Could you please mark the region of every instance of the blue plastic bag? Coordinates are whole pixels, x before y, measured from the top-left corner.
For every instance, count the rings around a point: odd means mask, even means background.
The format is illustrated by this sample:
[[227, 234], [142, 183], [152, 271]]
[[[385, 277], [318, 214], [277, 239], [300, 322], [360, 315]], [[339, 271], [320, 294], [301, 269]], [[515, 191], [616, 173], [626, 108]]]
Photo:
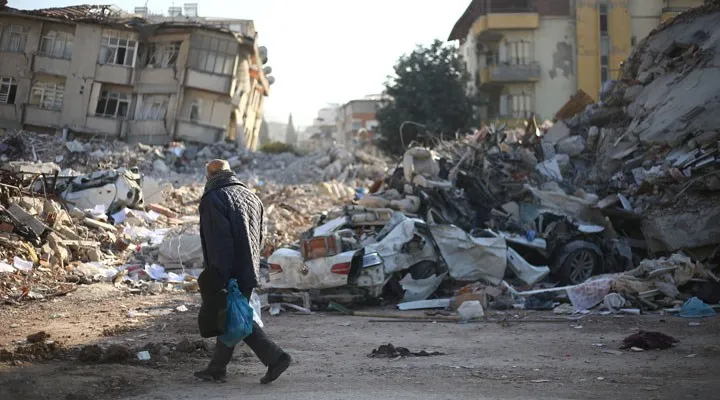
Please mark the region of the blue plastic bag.
[[253, 330], [253, 310], [249, 304], [247, 299], [240, 293], [236, 279], [231, 279], [228, 284], [227, 309], [227, 315], [226, 332], [218, 338], [228, 347], [234, 346], [251, 334]]
[[685, 318], [697, 318], [712, 317], [716, 315], [716, 313], [712, 307], [705, 303], [697, 297], [693, 297], [685, 302], [682, 306], [680, 311], [679, 316]]

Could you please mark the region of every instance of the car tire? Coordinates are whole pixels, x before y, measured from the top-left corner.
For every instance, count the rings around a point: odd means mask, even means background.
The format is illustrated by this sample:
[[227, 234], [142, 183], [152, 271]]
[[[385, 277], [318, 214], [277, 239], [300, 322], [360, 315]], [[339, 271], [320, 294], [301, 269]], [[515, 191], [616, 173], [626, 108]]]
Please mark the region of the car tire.
[[584, 282], [599, 271], [600, 263], [600, 258], [593, 249], [586, 247], [582, 247], [573, 250], [565, 257], [558, 272], [558, 277], [562, 285], [576, 285]]

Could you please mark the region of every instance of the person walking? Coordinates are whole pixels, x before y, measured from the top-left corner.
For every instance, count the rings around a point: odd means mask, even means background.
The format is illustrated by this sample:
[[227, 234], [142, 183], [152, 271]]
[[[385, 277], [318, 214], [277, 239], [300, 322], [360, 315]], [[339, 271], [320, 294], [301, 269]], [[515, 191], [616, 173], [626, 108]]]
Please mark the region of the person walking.
[[[263, 222], [264, 212], [261, 200], [238, 179], [226, 160], [213, 160], [206, 165], [207, 182], [199, 205], [200, 219], [201, 242], [205, 266], [204, 275], [213, 277], [209, 281], [216, 282], [219, 289], [226, 288], [229, 280], [233, 278], [237, 280], [240, 291], [249, 301], [253, 291], [259, 285], [259, 271], [260, 255], [263, 238]], [[289, 367], [292, 361], [291, 357], [269, 338], [258, 324], [254, 322], [252, 333], [243, 340], [268, 369], [260, 382], [264, 385], [274, 381]], [[225, 382], [227, 374], [227, 366], [231, 360], [235, 348], [225, 345], [218, 337], [211, 361], [206, 369], [193, 373], [198, 379]], [[202, 291], [203, 282], [199, 281]]]

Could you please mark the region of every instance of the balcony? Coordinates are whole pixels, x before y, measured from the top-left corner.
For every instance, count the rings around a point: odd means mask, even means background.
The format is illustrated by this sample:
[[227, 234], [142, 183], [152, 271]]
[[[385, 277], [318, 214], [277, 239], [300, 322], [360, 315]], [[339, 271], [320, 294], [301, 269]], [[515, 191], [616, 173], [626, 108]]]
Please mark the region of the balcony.
[[123, 123], [123, 119], [117, 119], [104, 117], [92, 116], [88, 116], [85, 129], [90, 132], [95, 132], [102, 135], [111, 136], [115, 137], [120, 135]]
[[57, 110], [43, 109], [33, 105], [26, 105], [24, 111], [24, 119], [23, 123], [29, 125], [54, 128], [60, 126], [61, 112]]
[[541, 80], [541, 70], [538, 62], [531, 62], [527, 64], [498, 64], [489, 66], [484, 68], [479, 71], [479, 87], [486, 85], [512, 83], [535, 82]]
[[39, 55], [35, 57], [33, 68], [33, 72], [44, 73], [59, 76], [67, 76], [70, 70], [71, 60]]
[[233, 77], [228, 75], [213, 74], [192, 69], [188, 69], [184, 86], [198, 89], [222, 94], [230, 96], [231, 94], [232, 83]]
[[683, 12], [687, 11], [691, 9], [691, 7], [666, 7], [662, 9], [661, 14], [660, 22], [663, 23], [673, 18], [679, 14]]
[[129, 67], [105, 64], [98, 64], [96, 71], [95, 81], [104, 83], [122, 85], [130, 85], [131, 83], [133, 68]]
[[177, 124], [176, 135], [176, 139], [178, 139], [205, 144], [214, 144], [224, 139], [226, 131], [224, 128], [209, 125], [197, 122], [187, 121], [178, 121]]
[[540, 27], [539, 14], [531, 8], [527, 7], [520, 7], [518, 8], [494, 8], [486, 14], [479, 17], [473, 24], [471, 30], [472, 34], [481, 38], [488, 36], [492, 36], [498, 32], [495, 31], [510, 30], [534, 30]]

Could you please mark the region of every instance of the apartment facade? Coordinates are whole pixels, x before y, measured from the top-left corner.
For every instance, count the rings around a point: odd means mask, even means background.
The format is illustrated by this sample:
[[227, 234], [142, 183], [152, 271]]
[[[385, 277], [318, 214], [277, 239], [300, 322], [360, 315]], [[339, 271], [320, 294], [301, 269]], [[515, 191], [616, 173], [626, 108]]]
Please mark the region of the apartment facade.
[[376, 118], [376, 111], [379, 103], [379, 99], [373, 98], [360, 99], [352, 100], [342, 105], [337, 112], [337, 130], [340, 142], [345, 143], [349, 143], [356, 139], [361, 139], [366, 140], [371, 139], [379, 124]]
[[211, 144], [223, 140], [234, 140], [251, 149], [256, 147], [262, 118], [264, 97], [269, 94], [269, 85], [262, 70], [262, 61], [254, 38], [236, 34], [226, 29], [190, 22], [173, 22], [155, 23], [107, 6], [81, 6], [34, 10], [0, 9], [0, 128], [57, 129], [123, 139], [131, 142], [164, 143], [170, 140], [185, 140]]
[[481, 110], [481, 117], [518, 123], [533, 113], [544, 119], [550, 119], [580, 88], [594, 98], [598, 97], [602, 85], [605, 81], [618, 78], [621, 64], [629, 54], [633, 45], [641, 40], [662, 22], [693, 6], [701, 5], [704, 0], [473, 0], [453, 28], [448, 41], [460, 40], [459, 50], [473, 79], [469, 89], [482, 91], [488, 103]]

